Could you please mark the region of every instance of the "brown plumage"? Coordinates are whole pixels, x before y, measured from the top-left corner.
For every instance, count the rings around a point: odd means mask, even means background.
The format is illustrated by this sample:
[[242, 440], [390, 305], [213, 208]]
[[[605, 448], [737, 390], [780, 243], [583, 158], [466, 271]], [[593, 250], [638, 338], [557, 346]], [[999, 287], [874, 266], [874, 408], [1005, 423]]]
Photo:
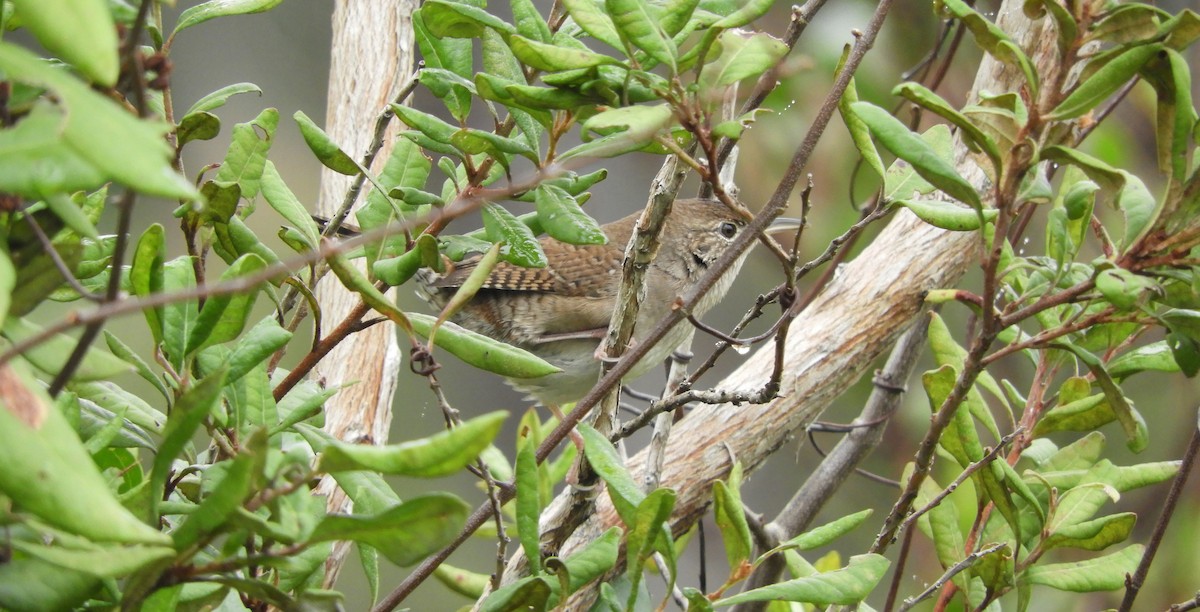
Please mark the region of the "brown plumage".
[[[568, 245], [547, 237], [540, 240], [549, 264], [544, 268], [524, 268], [506, 263], [498, 264], [476, 296], [452, 319], [462, 326], [533, 352], [564, 371], [536, 379], [509, 379], [509, 383], [550, 405], [579, 400], [596, 381], [600, 368], [594, 354], [610, 320], [620, 280], [623, 257], [638, 214], [601, 226], [609, 241], [603, 245]], [[678, 200], [665, 221], [660, 249], [647, 274], [647, 287], [635, 328], [634, 342], [667, 314], [673, 301], [704, 274], [710, 264], [720, 256], [744, 226], [746, 222], [720, 203], [702, 200]], [[423, 298], [440, 309], [473, 270], [475, 261], [466, 261], [442, 277], [423, 277]], [[678, 325], [629, 373], [632, 379], [661, 362], [687, 337], [687, 325]], [[741, 264], [740, 258], [698, 305], [694, 313], [701, 315], [722, 298]]]

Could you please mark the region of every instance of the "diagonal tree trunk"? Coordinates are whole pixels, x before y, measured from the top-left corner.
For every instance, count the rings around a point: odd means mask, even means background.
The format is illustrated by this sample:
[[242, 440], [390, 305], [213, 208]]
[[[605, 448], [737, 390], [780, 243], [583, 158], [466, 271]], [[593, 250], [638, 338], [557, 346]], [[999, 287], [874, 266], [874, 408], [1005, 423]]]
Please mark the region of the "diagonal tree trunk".
[[[862, 254], [843, 268], [832, 283], [793, 323], [786, 347], [786, 365], [780, 398], [766, 405], [706, 405], [692, 411], [672, 432], [660, 486], [673, 488], [678, 496], [671, 523], [674, 533], [686, 532], [703, 514], [709, 503], [712, 482], [726, 478], [735, 460], [741, 462], [748, 474], [801, 431], [861, 376], [922, 311], [923, 297], [928, 290], [952, 286], [978, 258], [979, 234], [955, 233], [931, 227], [903, 209]], [[1033, 23], [1022, 14], [1021, 2], [1007, 0], [1000, 10], [999, 24], [1032, 57], [1045, 83], [1061, 68], [1055, 63], [1054, 32], [1047, 18]], [[565, 557], [620, 522], [606, 494], [599, 494], [596, 509], [557, 552]], [[718, 387], [737, 390], [756, 389], [765, 382], [764, 373], [772, 371], [773, 346], [762, 347]], [[971, 96], [982, 90], [998, 92], [1015, 90], [1023, 80], [1017, 71], [985, 56], [979, 68]], [[957, 170], [983, 194], [990, 192], [990, 182], [960, 143], [956, 148]], [[560, 495], [542, 516], [542, 531], [557, 530], [569, 512], [567, 495]], [[596, 592], [585, 587], [566, 605], [566, 609], [587, 609]], [[645, 452], [632, 457], [627, 465], [636, 479], [644, 470]], [[523, 560], [518, 552], [505, 575], [508, 581], [519, 577]]]

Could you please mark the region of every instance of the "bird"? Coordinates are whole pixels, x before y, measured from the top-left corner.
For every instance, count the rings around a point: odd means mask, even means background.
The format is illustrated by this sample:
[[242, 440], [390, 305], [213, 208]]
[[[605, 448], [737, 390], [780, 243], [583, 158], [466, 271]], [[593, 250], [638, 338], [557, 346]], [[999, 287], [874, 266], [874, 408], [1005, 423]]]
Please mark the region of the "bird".
[[[580, 400], [598, 381], [602, 365], [597, 353], [613, 312], [622, 275], [623, 256], [640, 212], [600, 226], [608, 241], [603, 244], [573, 245], [546, 236], [539, 240], [546, 257], [546, 267], [529, 269], [506, 262], [497, 263], [473, 298], [450, 318], [460, 326], [533, 353], [561, 371], [536, 378], [507, 378], [508, 385], [557, 412], [556, 407]], [[697, 283], [746, 227], [746, 219], [723, 204], [709, 199], [681, 199], [674, 202], [662, 228], [658, 253], [649, 265], [632, 341], [637, 344], [669, 312], [676, 299]], [[475, 268], [480, 257], [465, 259], [440, 275], [424, 269], [418, 274], [418, 294], [434, 308], [442, 309]], [[691, 329], [683, 323], [675, 325], [626, 375], [627, 380], [635, 379], [663, 361], [686, 340]], [[747, 255], [749, 248], [726, 271], [694, 307], [693, 314], [701, 317], [725, 296]]]

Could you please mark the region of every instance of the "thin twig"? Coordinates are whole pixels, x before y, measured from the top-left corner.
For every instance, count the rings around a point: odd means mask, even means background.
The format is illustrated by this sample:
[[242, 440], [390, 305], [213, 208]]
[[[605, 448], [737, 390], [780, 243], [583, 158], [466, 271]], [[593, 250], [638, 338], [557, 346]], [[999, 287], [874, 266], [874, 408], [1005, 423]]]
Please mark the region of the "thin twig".
[[905, 612], [921, 601], [929, 597], [960, 572], [971, 567], [985, 556], [996, 553], [1009, 548], [1008, 542], [1002, 542], [974, 552], [950, 568], [935, 582], [919, 595], [905, 600], [898, 610], [900, 612]]
[[1126, 579], [1126, 591], [1119, 610], [1125, 612], [1132, 610], [1134, 602], [1147, 577], [1150, 565], [1151, 565], [1184, 490], [1186, 483], [1195, 464], [1197, 455], [1200, 450], [1200, 418], [1198, 418], [1178, 472], [1175, 476], [1160, 515], [1155, 525], [1153, 533], [1135, 573]]
[[1200, 592], [1197, 592], [1195, 596], [1190, 600], [1174, 604], [1173, 604], [1168, 608], [1169, 612], [1180, 612], [1198, 609], [1200, 609]]
[[103, 295], [94, 293], [83, 287], [73, 272], [62, 258], [49, 237], [34, 216], [26, 208], [22, 216], [41, 245], [43, 250], [51, 259], [59, 273], [70, 286], [85, 299], [98, 302], [104, 299]]
[[[103, 303], [98, 309], [119, 302], [121, 274], [132, 221], [132, 214], [136, 199], [136, 193], [127, 187], [118, 202], [118, 225], [110, 267], [110, 274]], [[48, 392], [51, 397], [56, 397], [75, 373], [91, 345], [105, 323], [103, 318], [88, 323], [77, 342], [73, 351], [48, 387]], [[14, 345], [10, 351], [15, 351], [23, 342]], [[42, 334], [35, 334], [31, 338], [38, 338]]]
[[968, 465], [951, 483], [932, 498], [927, 504], [908, 515], [901, 524], [900, 529], [910, 529], [913, 523], [926, 513], [939, 505], [942, 501], [956, 490], [963, 482], [977, 471], [988, 464], [1017, 436], [1025, 430], [1018, 428], [1002, 438], [998, 444], [987, 452], [982, 458]]
[[888, 593], [883, 610], [889, 612], [894, 609], [905, 567], [911, 548], [912, 542], [914, 538], [915, 530], [909, 530], [904, 533], [901, 547], [896, 560], [892, 567], [893, 576], [889, 586]]

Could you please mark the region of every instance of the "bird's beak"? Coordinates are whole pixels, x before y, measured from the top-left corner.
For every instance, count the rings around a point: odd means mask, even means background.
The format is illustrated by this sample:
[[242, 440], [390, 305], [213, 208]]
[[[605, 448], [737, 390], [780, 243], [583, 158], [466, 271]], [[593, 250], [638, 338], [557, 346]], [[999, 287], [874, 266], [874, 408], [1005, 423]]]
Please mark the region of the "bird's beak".
[[800, 229], [803, 223], [801, 219], [786, 217], [779, 217], [772, 222], [763, 232], [769, 234], [788, 231], [794, 231]]

